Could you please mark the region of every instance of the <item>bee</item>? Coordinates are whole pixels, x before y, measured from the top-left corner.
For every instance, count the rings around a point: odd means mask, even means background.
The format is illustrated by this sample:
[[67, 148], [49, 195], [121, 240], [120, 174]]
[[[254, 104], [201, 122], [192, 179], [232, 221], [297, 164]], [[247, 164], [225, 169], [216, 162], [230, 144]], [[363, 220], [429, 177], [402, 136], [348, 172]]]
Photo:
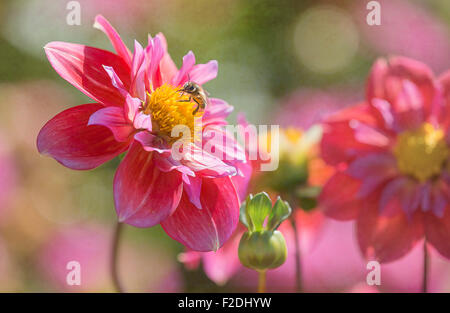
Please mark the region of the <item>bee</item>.
[[177, 91], [182, 93], [182, 95], [184, 94], [188, 94], [190, 99], [186, 100], [178, 100], [181, 102], [190, 102], [193, 100], [196, 104], [197, 102], [197, 107], [195, 109], [192, 114], [194, 115], [198, 112], [201, 107], [202, 110], [206, 109], [207, 105], [208, 105], [209, 101], [208, 97], [209, 95], [201, 86], [196, 83], [191, 81], [187, 81], [183, 86], [182, 88]]

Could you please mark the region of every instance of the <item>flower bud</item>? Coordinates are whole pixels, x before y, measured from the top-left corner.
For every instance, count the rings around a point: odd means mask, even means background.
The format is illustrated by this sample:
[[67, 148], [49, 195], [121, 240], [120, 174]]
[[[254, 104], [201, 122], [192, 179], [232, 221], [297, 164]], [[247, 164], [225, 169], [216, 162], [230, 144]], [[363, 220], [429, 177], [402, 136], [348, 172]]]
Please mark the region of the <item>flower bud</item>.
[[278, 166], [275, 171], [271, 171], [263, 172], [259, 180], [261, 186], [265, 186], [279, 194], [285, 198], [289, 199], [290, 203], [305, 210], [309, 210], [316, 207], [316, 199], [318, 194], [314, 186], [309, 185], [311, 165], [311, 162], [317, 154], [318, 144], [322, 135], [322, 128], [319, 126], [314, 126], [304, 132], [294, 128], [280, 129], [278, 136], [275, 136], [271, 133], [260, 135], [260, 145], [263, 147], [261, 151], [267, 151], [268, 147], [272, 147], [273, 143], [274, 137], [278, 138], [279, 145]]
[[287, 255], [287, 248], [285, 240], [281, 232], [276, 230], [283, 221], [289, 217], [291, 209], [288, 203], [278, 198], [273, 207], [269, 196], [265, 193], [260, 193], [255, 196], [250, 195], [241, 208], [241, 222], [247, 227], [248, 231], [244, 233], [240, 241], [238, 253], [241, 263], [245, 266], [258, 271], [263, 271], [278, 267], [285, 262]]
[[239, 253], [239, 258], [242, 264], [247, 267], [258, 271], [262, 271], [279, 267], [285, 262], [287, 255], [287, 249], [285, 240], [281, 232], [274, 230], [276, 231], [246, 232], [242, 237], [239, 246], [238, 255]]

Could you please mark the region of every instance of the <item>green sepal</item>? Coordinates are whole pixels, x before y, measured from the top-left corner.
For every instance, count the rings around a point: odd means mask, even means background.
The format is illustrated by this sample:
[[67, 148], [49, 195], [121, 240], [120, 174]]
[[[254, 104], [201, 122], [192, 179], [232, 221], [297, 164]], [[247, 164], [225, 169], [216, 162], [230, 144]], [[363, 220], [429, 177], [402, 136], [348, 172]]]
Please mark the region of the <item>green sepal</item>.
[[272, 231], [277, 229], [281, 223], [289, 217], [292, 211], [291, 207], [287, 201], [283, 201], [279, 196], [270, 214], [267, 225], [267, 229]]
[[252, 197], [247, 198], [246, 204], [245, 215], [249, 231], [253, 232], [254, 231], [260, 231], [264, 229], [264, 222], [271, 212], [272, 208], [272, 203], [270, 198], [266, 192], [261, 192]]

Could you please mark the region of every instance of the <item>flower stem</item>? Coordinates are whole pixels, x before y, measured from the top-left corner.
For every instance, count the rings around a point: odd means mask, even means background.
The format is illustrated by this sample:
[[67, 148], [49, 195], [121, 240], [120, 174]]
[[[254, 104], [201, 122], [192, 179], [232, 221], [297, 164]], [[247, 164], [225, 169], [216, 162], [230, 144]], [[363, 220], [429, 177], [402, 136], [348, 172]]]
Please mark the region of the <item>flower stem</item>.
[[301, 272], [301, 257], [300, 248], [299, 235], [294, 215], [293, 213], [290, 218], [290, 220], [293, 230], [294, 235], [295, 253], [295, 272], [296, 292], [300, 293], [302, 289]]
[[424, 242], [423, 253], [423, 274], [422, 287], [422, 291], [423, 293], [427, 293], [428, 291], [428, 282], [429, 262], [429, 257], [427, 245], [427, 241], [425, 238]]
[[124, 292], [118, 274], [118, 256], [119, 248], [120, 236], [122, 231], [123, 225], [122, 223], [118, 222], [115, 229], [113, 239], [112, 245], [111, 262], [111, 272], [113, 285], [117, 292], [122, 293]]
[[266, 291], [266, 271], [259, 271], [258, 289], [258, 293], [265, 293]]

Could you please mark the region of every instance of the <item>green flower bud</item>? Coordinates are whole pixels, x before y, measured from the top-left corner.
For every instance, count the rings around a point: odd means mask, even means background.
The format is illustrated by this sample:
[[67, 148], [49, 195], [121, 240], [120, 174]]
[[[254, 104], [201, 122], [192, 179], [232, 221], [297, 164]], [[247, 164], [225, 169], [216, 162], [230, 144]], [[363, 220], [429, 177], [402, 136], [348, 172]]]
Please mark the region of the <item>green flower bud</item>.
[[241, 207], [241, 222], [247, 227], [248, 231], [244, 233], [240, 241], [238, 253], [241, 263], [245, 266], [258, 271], [263, 271], [278, 267], [285, 262], [287, 255], [287, 248], [285, 240], [281, 232], [276, 230], [283, 221], [289, 217], [291, 209], [288, 203], [278, 198], [273, 208], [272, 203], [269, 197], [266, 193], [260, 193], [254, 196], [250, 195]]
[[279, 267], [285, 262], [287, 255], [287, 249], [285, 240], [281, 232], [274, 230], [276, 231], [246, 232], [241, 238], [238, 252], [239, 258], [242, 264], [247, 267], [258, 271], [262, 271]]
[[276, 171], [271, 172], [267, 172], [264, 177], [267, 181], [267, 185], [274, 190], [279, 192], [283, 192], [294, 189], [298, 186], [302, 185], [307, 183], [308, 179], [308, 161], [305, 156], [299, 156], [299, 160], [295, 163], [288, 159], [280, 159], [278, 167]]

